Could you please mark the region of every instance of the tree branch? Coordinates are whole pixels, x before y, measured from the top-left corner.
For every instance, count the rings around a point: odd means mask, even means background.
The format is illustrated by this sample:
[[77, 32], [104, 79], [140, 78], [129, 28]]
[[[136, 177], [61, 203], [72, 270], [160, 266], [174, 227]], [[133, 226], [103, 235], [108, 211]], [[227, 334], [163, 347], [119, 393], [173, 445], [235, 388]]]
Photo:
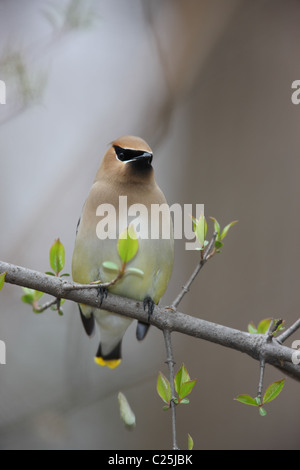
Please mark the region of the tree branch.
[[265, 360], [262, 356], [260, 359], [260, 375], [258, 389], [257, 397], [261, 400], [262, 395], [263, 385], [265, 369]]
[[182, 300], [185, 294], [189, 292], [191, 286], [200, 271], [208, 260], [209, 259], [213, 256], [215, 252], [213, 248], [216, 240], [217, 234], [217, 232], [214, 232], [213, 236], [208, 245], [203, 257], [198, 264], [195, 269], [191, 276], [185, 285], [183, 286], [181, 291], [176, 298], [172, 303], [171, 308], [175, 311]]
[[176, 421], [176, 404], [174, 400], [175, 398], [175, 394], [174, 377], [175, 379], [174, 368], [175, 363], [174, 361], [172, 347], [171, 337], [171, 333], [169, 329], [164, 329], [163, 332], [165, 341], [167, 356], [167, 360], [165, 361], [168, 365], [170, 378], [171, 396], [171, 400], [170, 404], [172, 416], [172, 430], [173, 450], [178, 450], [177, 440]]
[[[263, 354], [266, 362], [277, 367], [293, 378], [300, 381], [300, 366], [292, 363], [292, 355], [295, 350], [282, 345], [274, 337], [267, 343], [264, 335], [255, 335], [210, 322], [179, 312], [174, 313], [167, 307], [156, 307], [150, 319], [151, 324], [162, 330], [167, 329], [171, 332], [174, 331], [215, 343], [245, 353], [258, 361]], [[77, 285], [62, 278], [47, 275], [39, 272], [0, 261], [0, 273], [7, 272], [5, 282], [42, 291], [60, 299], [64, 298], [76, 302], [99, 308], [99, 299], [97, 295], [97, 286], [93, 289], [69, 290], [71, 285]], [[103, 300], [102, 308], [144, 322], [148, 322], [148, 314], [144, 310], [142, 302], [110, 294]]]
[[278, 342], [281, 343], [285, 342], [291, 335], [299, 329], [300, 329], [300, 317], [293, 325], [282, 333], [277, 339]]

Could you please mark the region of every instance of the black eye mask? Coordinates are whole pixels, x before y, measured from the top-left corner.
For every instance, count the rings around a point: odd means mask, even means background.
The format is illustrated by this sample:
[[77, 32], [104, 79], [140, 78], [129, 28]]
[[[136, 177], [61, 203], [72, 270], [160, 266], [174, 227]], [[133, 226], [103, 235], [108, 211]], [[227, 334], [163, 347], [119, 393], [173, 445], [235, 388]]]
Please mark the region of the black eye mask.
[[147, 164], [151, 165], [153, 155], [151, 153], [139, 150], [125, 149], [121, 147], [118, 146], [114, 146], [115, 151], [118, 159], [119, 160], [123, 162], [143, 162]]

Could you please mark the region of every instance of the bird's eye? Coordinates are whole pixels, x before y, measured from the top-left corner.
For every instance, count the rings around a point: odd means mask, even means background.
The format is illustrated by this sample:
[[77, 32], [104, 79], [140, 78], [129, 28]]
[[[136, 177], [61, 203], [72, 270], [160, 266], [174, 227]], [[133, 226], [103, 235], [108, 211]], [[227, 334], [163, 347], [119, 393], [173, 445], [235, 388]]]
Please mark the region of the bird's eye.
[[125, 149], [118, 146], [114, 146], [115, 152], [116, 150], [117, 157], [120, 161], [124, 162], [128, 161], [133, 160], [137, 157], [142, 155], [145, 152], [141, 151], [138, 151], [130, 149]]
[[152, 154], [144, 151], [139, 150], [125, 149], [121, 147], [117, 146], [114, 146], [115, 151], [118, 159], [119, 160], [123, 162], [127, 162], [131, 161], [134, 162], [142, 160], [142, 159], [146, 161], [151, 164], [152, 158]]

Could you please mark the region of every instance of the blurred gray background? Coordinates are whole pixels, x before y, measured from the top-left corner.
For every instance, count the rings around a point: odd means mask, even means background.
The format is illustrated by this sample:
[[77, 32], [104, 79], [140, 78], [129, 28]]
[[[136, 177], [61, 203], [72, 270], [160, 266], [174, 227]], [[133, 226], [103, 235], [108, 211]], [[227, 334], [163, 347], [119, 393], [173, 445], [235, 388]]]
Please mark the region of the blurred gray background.
[[[1, 232], [0, 259], [43, 272], [49, 269], [48, 251], [55, 238], [60, 237], [66, 249], [66, 271], [70, 273], [76, 223], [102, 157], [110, 141], [123, 134], [140, 135], [153, 147], [156, 178], [170, 203], [205, 203], [206, 216], [215, 216], [223, 225], [237, 218], [239, 222], [228, 235], [223, 252], [206, 265], [180, 307], [186, 313], [245, 331], [250, 320], [256, 323], [267, 317], [284, 318], [288, 326], [299, 317], [299, 295], [300, 107], [291, 103], [291, 83], [300, 77], [300, 2], [296, 0], [107, 0], [90, 1], [0, 0], [0, 78], [7, 84], [7, 105], [0, 105], [0, 216]], [[65, 303], [63, 318], [50, 311], [37, 316], [21, 300], [22, 288], [6, 284], [0, 295], [0, 337], [7, 345], [7, 365], [0, 365], [0, 449], [171, 449], [171, 416], [165, 411], [155, 389], [158, 370], [167, 374], [162, 333], [152, 328], [142, 344], [135, 341], [135, 326], [131, 326], [124, 339], [122, 366], [114, 371], [98, 367], [92, 362], [98, 339], [89, 340], [82, 329], [76, 304]], [[174, 352], [178, 367], [183, 361], [198, 383], [190, 397], [190, 405], [178, 409], [178, 444], [187, 449], [187, 432], [193, 436], [196, 449], [299, 449], [299, 384], [288, 378], [282, 395], [267, 407], [268, 416], [262, 419], [256, 410], [232, 401], [240, 393], [256, 395], [259, 373], [258, 363], [244, 355], [215, 345], [174, 333]], [[194, 268], [199, 254], [185, 251], [185, 240], [176, 242], [174, 274], [162, 304], [170, 303]], [[137, 428], [129, 433], [120, 422], [117, 400], [118, 390], [124, 391], [136, 414]], [[266, 370], [265, 386], [284, 375], [269, 365]], [[287, 343], [300, 338], [298, 331]]]

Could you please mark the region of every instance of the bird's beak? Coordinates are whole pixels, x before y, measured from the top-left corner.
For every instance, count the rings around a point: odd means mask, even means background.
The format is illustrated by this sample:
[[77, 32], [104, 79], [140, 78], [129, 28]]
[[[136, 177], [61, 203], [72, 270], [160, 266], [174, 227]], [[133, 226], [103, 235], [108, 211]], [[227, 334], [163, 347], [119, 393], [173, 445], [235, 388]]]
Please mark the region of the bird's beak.
[[150, 164], [152, 163], [152, 159], [153, 157], [152, 153], [147, 152], [143, 152], [145, 153], [140, 154], [129, 160], [127, 161], [130, 162], [148, 162], [146, 163]]

